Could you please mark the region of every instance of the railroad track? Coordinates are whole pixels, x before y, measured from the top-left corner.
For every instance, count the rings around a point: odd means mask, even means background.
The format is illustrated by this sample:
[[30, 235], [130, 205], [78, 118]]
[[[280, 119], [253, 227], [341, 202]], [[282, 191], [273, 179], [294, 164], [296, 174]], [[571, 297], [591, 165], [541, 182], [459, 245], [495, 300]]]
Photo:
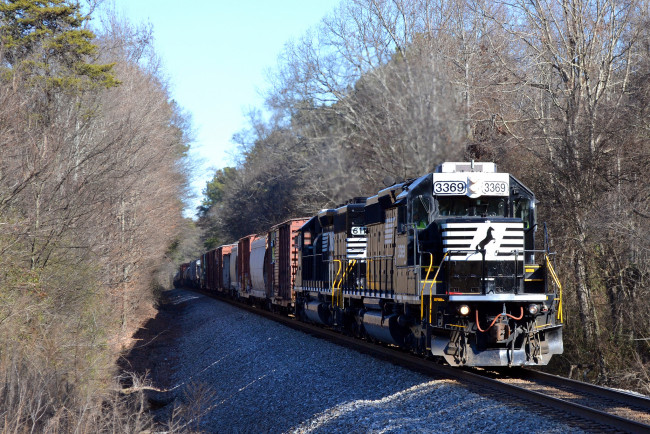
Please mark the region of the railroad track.
[[[642, 433], [650, 433], [650, 398], [643, 396], [610, 389], [523, 368], [492, 370], [455, 368], [413, 355], [397, 348], [380, 345], [342, 334], [336, 331], [298, 321], [294, 318], [281, 315], [242, 303], [220, 298], [219, 299], [297, 330], [390, 362], [435, 378], [454, 379], [471, 389], [483, 394], [487, 394], [501, 401], [506, 400], [515, 404], [530, 404], [530, 408], [540, 412], [544, 417], [562, 417], [570, 424], [588, 431], [596, 431]], [[213, 295], [204, 291], [204, 295]]]
[[554, 407], [579, 415], [586, 419], [598, 421], [626, 432], [650, 432], [650, 398], [644, 396], [616, 390], [549, 374], [537, 370], [522, 368], [518, 368], [508, 372], [504, 370], [497, 373], [493, 378], [504, 383], [552, 398], [551, 402]]

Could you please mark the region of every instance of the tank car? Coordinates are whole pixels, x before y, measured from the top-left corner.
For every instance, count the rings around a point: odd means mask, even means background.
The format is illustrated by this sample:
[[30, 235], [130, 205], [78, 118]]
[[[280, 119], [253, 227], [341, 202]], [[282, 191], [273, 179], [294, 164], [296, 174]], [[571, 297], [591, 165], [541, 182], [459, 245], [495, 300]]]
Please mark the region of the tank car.
[[298, 254], [295, 238], [298, 230], [306, 220], [302, 219], [290, 219], [274, 226], [268, 232], [244, 237], [238, 242], [239, 261], [242, 271], [239, 276], [240, 286], [238, 294], [239, 298], [247, 298], [252, 302], [273, 309], [288, 311], [293, 308], [294, 295], [292, 290], [297, 268]]
[[[235, 296], [239, 290], [239, 269], [239, 243], [235, 243], [231, 245], [231, 252], [230, 257], [228, 261], [229, 269], [228, 273], [230, 278], [228, 289], [231, 296]], [[225, 267], [225, 261], [224, 264]]]
[[442, 357], [452, 366], [514, 366], [547, 364], [552, 356], [563, 352], [561, 286], [554, 271], [545, 229], [541, 248], [536, 248], [536, 203], [534, 194], [511, 174], [497, 172], [495, 163], [448, 163], [441, 165], [432, 173], [388, 187], [369, 198], [359, 198], [336, 209], [322, 211], [303, 225], [299, 233], [300, 257], [296, 282], [296, 313], [304, 319], [346, 329], [375, 340]]

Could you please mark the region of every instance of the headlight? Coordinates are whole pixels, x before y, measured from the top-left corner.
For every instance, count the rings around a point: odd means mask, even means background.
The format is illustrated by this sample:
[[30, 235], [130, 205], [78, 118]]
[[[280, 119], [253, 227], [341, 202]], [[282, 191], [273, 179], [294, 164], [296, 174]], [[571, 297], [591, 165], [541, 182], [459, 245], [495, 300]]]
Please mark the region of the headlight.
[[470, 310], [469, 306], [465, 305], [462, 305], [458, 307], [458, 313], [463, 316], [467, 316], [470, 312]]
[[536, 315], [539, 311], [539, 306], [536, 304], [530, 304], [528, 307], [528, 312], [532, 315]]

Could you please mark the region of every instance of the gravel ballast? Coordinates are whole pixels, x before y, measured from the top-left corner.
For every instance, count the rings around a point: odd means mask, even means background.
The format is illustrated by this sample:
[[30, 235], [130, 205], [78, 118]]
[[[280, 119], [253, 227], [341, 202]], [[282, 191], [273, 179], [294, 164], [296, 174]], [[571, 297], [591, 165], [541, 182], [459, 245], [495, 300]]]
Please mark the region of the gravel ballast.
[[572, 427], [517, 406], [511, 406], [469, 391], [457, 382], [449, 380], [433, 380], [423, 375], [301, 333], [217, 300], [190, 291], [174, 290], [169, 292], [169, 299], [179, 307], [174, 327], [179, 327], [178, 338], [169, 350], [175, 362], [171, 391], [179, 402], [199, 408], [195, 422], [204, 432], [286, 432], [309, 433], [351, 432], [537, 432], [541, 433], [577, 431]]

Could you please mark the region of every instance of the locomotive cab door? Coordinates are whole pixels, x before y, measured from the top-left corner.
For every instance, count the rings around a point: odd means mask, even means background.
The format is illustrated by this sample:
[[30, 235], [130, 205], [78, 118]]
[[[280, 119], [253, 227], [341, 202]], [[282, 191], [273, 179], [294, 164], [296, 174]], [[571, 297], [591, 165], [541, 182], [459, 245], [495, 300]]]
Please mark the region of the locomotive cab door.
[[395, 290], [396, 294], [413, 296], [417, 295], [417, 274], [415, 270], [413, 245], [414, 231], [409, 226], [407, 219], [407, 207], [405, 201], [393, 210], [397, 213], [397, 230], [395, 236], [395, 266], [396, 286]]

